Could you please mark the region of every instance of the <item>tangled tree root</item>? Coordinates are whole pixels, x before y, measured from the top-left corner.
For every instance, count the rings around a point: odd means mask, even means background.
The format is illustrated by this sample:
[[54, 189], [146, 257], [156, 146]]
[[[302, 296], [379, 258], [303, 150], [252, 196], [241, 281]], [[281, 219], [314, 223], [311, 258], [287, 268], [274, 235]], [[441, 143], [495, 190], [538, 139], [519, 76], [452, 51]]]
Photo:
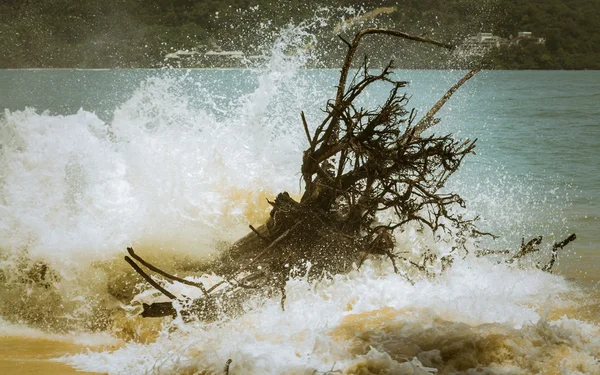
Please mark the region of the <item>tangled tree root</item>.
[[[383, 70], [371, 73], [366, 56], [353, 78], [347, 83], [354, 56], [363, 37], [376, 34], [392, 36], [451, 49], [452, 45], [388, 29], [367, 29], [357, 33], [351, 44], [343, 39], [349, 48], [341, 70], [335, 98], [326, 103], [324, 120], [312, 128], [302, 112], [301, 119], [309, 146], [304, 152], [301, 170], [304, 192], [299, 202], [283, 191], [271, 203], [272, 209], [267, 223], [257, 228], [250, 226], [251, 232], [224, 251], [206, 267], [224, 280], [211, 288], [169, 274], [146, 262], [130, 249], [126, 261], [150, 284], [174, 302], [178, 298], [145, 273], [137, 262], [167, 279], [199, 288], [203, 296], [193, 301], [177, 300], [185, 307], [182, 314], [204, 320], [217, 319], [222, 312], [239, 310], [241, 301], [255, 294], [270, 295], [280, 293], [282, 310], [285, 306], [285, 282], [296, 273], [306, 274], [312, 279], [328, 274], [347, 273], [370, 256], [387, 257], [398, 273], [393, 232], [409, 223], [417, 223], [435, 233], [442, 231], [456, 237], [476, 237], [490, 234], [477, 230], [473, 221], [452, 213], [455, 206], [464, 207], [464, 200], [457, 194], [440, 192], [448, 178], [456, 172], [465, 156], [473, 152], [475, 140], [456, 140], [450, 135], [424, 135], [425, 131], [440, 123], [436, 114], [457, 90], [479, 71], [473, 69], [461, 79], [417, 122], [417, 112], [406, 108], [409, 98], [399, 92], [408, 83], [394, 78], [391, 61]], [[387, 98], [377, 109], [365, 109], [356, 104], [367, 88], [376, 83], [388, 84], [391, 89]], [[171, 302], [144, 304], [143, 316], [150, 317], [173, 315], [175, 310]], [[539, 238], [522, 245], [520, 250], [509, 262], [517, 261], [534, 250]], [[427, 275], [427, 264], [435, 259], [427, 256], [419, 263], [408, 260], [404, 262]], [[550, 271], [556, 259], [556, 251], [574, 239], [574, 235], [554, 247], [551, 261], [540, 268]], [[387, 223], [377, 222], [378, 215], [383, 212], [392, 213], [393, 219]], [[441, 259], [443, 269], [451, 264], [452, 257]]]

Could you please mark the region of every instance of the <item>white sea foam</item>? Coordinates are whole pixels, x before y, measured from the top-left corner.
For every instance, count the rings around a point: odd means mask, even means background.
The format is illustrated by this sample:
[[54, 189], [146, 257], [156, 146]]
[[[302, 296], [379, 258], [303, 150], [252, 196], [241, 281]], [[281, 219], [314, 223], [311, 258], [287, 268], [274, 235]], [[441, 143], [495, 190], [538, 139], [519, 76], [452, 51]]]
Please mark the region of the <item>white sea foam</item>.
[[[288, 170], [299, 168], [304, 138], [295, 136], [301, 132], [299, 109], [316, 95], [307, 94], [308, 83], [295, 78], [300, 61], [285, 57], [283, 47], [288, 49], [302, 37], [289, 31], [278, 43], [266, 74], [257, 75], [257, 88], [251, 93], [235, 99], [225, 108], [216, 108], [200, 81], [197, 93], [182, 92], [180, 87], [188, 77], [151, 78], [145, 81], [130, 99], [116, 110], [111, 123], [105, 123], [92, 113], [82, 110], [70, 116], [55, 116], [32, 109], [6, 113], [1, 125], [2, 152], [0, 160], [2, 166], [0, 238], [4, 248], [27, 248], [29, 256], [43, 259], [58, 268], [109, 259], [130, 244], [144, 242], [169, 248], [187, 248], [191, 252], [205, 252], [218, 239], [233, 239], [246, 231], [245, 204], [253, 204], [261, 191], [272, 194], [285, 190], [298, 193], [297, 178]], [[190, 106], [190, 98], [192, 94], [207, 95], [204, 108]]]
[[[90, 353], [64, 357], [63, 360], [79, 369], [111, 373], [221, 373], [228, 358], [232, 360], [229, 374], [303, 374], [324, 373], [330, 370], [342, 370], [349, 374], [391, 373], [396, 374], [430, 373], [423, 369], [417, 371], [413, 367], [436, 367], [446, 373], [452, 369], [471, 368], [472, 373], [526, 373], [534, 369], [537, 360], [541, 369], [549, 369], [554, 362], [542, 356], [540, 352], [572, 350], [573, 355], [564, 355], [562, 365], [567, 370], [585, 369], [584, 373], [600, 369], [594, 359], [600, 352], [599, 327], [566, 318], [548, 322], [542, 315], [545, 311], [568, 307], [572, 303], [565, 294], [571, 289], [562, 278], [535, 270], [525, 271], [474, 259], [458, 265], [436, 281], [424, 280], [412, 285], [399, 275], [393, 274], [388, 264], [373, 262], [360, 271], [326, 280], [314, 286], [301, 277], [287, 283], [286, 311], [281, 311], [278, 299], [265, 301], [240, 317], [212, 324], [185, 324], [175, 321], [172, 330], [165, 330], [155, 343], [144, 345], [132, 343], [111, 353]], [[514, 361], [517, 356], [524, 356], [520, 363]], [[467, 355], [473, 357], [464, 365]], [[403, 362], [413, 360], [409, 366]]]

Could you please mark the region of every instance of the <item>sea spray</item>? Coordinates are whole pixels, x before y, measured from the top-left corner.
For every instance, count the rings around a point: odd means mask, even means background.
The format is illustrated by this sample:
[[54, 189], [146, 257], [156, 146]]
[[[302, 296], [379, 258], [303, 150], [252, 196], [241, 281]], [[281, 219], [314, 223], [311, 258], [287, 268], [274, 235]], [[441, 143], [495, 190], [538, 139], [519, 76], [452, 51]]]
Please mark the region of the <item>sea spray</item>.
[[224, 242], [233, 241], [246, 233], [248, 223], [259, 224], [265, 219], [268, 206], [266, 199], [281, 191], [299, 192], [298, 180], [291, 171], [299, 168], [304, 141], [299, 113], [305, 107], [310, 120], [318, 115], [318, 103], [322, 103], [333, 88], [313, 85], [312, 81], [297, 74], [312, 52], [305, 47], [313, 38], [304, 28], [290, 26], [279, 33], [264, 71], [239, 74], [241, 91], [220, 96], [214, 92], [231, 85], [228, 75], [217, 76], [213, 80], [197, 81], [188, 74], [168, 73], [144, 80], [127, 101], [119, 106], [108, 121], [102, 121], [93, 113], [81, 109], [75, 114], [58, 116], [28, 108], [22, 111], [6, 111], [1, 121], [1, 207], [2, 268], [5, 291], [2, 306], [3, 316], [51, 329], [101, 326], [110, 320], [104, 307], [117, 305], [114, 297], [127, 301], [137, 280], [121, 261], [125, 247], [132, 245], [173, 268], [185, 268], [184, 261], [210, 256]]
[[[559, 277], [536, 270], [527, 271], [496, 265], [484, 259], [473, 259], [456, 266], [437, 280], [423, 280], [412, 285], [401, 276], [393, 273], [388, 262], [369, 262], [360, 271], [334, 276], [315, 285], [300, 277], [288, 282], [286, 311], [282, 312], [277, 298], [257, 302], [250, 301], [251, 308], [245, 315], [211, 324], [199, 323], [187, 324], [173, 323], [177, 329], [163, 332], [154, 344], [142, 345], [132, 343], [112, 353], [90, 353], [63, 358], [78, 369], [111, 373], [220, 373], [228, 359], [232, 359], [230, 374], [303, 374], [335, 370], [350, 374], [368, 374], [394, 370], [406, 361], [415, 360], [415, 365], [436, 367], [444, 373], [453, 373], [477, 368], [490, 374], [540, 372], [552, 374], [558, 364], [567, 369], [584, 369], [584, 373], [592, 373], [599, 368], [594, 358], [600, 349], [597, 326], [565, 318], [550, 322], [543, 319], [544, 310], [571, 305], [567, 294], [572, 288]], [[539, 356], [546, 351], [560, 353], [566, 360], [561, 363], [551, 357]], [[565, 350], [573, 351], [573, 355], [565, 357]]]

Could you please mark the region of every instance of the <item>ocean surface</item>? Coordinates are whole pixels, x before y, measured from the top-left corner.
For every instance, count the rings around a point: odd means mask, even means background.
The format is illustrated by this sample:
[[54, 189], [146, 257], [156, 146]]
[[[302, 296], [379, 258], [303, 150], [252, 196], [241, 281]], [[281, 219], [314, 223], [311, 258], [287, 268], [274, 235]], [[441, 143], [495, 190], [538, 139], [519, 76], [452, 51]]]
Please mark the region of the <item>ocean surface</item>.
[[[445, 273], [410, 284], [384, 260], [373, 260], [349, 275], [336, 275], [314, 286], [301, 277], [287, 282], [287, 311], [280, 311], [278, 298], [251, 301], [247, 313], [209, 324], [167, 320], [143, 320], [128, 313], [131, 299], [148, 288], [123, 262], [126, 246], [181, 276], [191, 272], [185, 264], [212, 254], [217, 247], [245, 235], [249, 224], [259, 225], [268, 215], [267, 199], [284, 190], [298, 196], [301, 153], [307, 146], [299, 113], [304, 110], [311, 127], [318, 123], [327, 100], [334, 96], [338, 70], [304, 70], [299, 63], [275, 60], [263, 70], [0, 70], [0, 225], [0, 373], [67, 373], [68, 369], [111, 374], [222, 374], [227, 359], [232, 359], [229, 374], [600, 374], [600, 71], [482, 71], [463, 86], [439, 114], [442, 120], [431, 132], [478, 140], [475, 155], [470, 155], [445, 188], [465, 197], [468, 215], [479, 216], [478, 228], [500, 237], [479, 243], [480, 248], [517, 251], [522, 240], [543, 235], [542, 250], [531, 259], [546, 262], [551, 245], [576, 232], [577, 240], [561, 250], [554, 275], [529, 267], [501, 265], [498, 258], [460, 257]], [[423, 115], [465, 72], [458, 71], [398, 70], [395, 75], [409, 82], [410, 105]], [[398, 250], [416, 253], [426, 248], [443, 253], [445, 246], [411, 227], [396, 235]], [[362, 104], [373, 107], [388, 95], [386, 87], [370, 89]]]

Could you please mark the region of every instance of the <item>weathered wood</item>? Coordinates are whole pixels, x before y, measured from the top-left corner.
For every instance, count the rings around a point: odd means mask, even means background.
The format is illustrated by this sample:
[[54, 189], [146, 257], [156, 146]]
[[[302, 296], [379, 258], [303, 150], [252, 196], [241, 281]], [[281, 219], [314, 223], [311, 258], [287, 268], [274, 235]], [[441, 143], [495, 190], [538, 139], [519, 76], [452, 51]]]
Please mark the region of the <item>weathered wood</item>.
[[[535, 247], [541, 244], [543, 237], [539, 236], [533, 238], [526, 243], [523, 237], [519, 250], [512, 257], [499, 261], [510, 264], [514, 263], [520, 265], [521, 260], [525, 258], [530, 254], [541, 251], [540, 249]], [[576, 234], [573, 233], [563, 240], [553, 244], [551, 251], [551, 259], [546, 263], [537, 263], [536, 267], [546, 272], [551, 272], [554, 265], [557, 260], [558, 254], [558, 250], [562, 249], [576, 239]], [[485, 250], [479, 250], [475, 253], [477, 257], [492, 255], [506, 255], [512, 252], [509, 250], [491, 250], [487, 249]]]
[[568, 244], [576, 239], [576, 234], [574, 233], [565, 239], [559, 242], [554, 244], [551, 253], [551, 258], [547, 264], [543, 265], [538, 265], [538, 267], [544, 271], [548, 272], [552, 272], [552, 268], [557, 260], [558, 254], [558, 249], [562, 249]]
[[175, 295], [171, 293], [156, 282], [148, 275], [130, 258], [126, 256], [124, 257], [125, 261], [129, 263], [132, 268], [140, 275], [151, 285], [156, 289], [169, 298], [173, 299], [177, 299]]
[[[136, 260], [146, 267], [155, 272], [167, 278], [167, 279], [179, 282], [183, 284], [196, 287], [202, 290], [202, 291], [206, 296], [207, 292], [203, 284], [191, 281], [169, 274], [147, 262], [136, 254], [132, 248], [128, 246], [127, 250], [129, 254], [132, 258]], [[131, 264], [131, 261], [126, 259], [127, 262]], [[132, 265], [134, 269], [137, 267]]]

